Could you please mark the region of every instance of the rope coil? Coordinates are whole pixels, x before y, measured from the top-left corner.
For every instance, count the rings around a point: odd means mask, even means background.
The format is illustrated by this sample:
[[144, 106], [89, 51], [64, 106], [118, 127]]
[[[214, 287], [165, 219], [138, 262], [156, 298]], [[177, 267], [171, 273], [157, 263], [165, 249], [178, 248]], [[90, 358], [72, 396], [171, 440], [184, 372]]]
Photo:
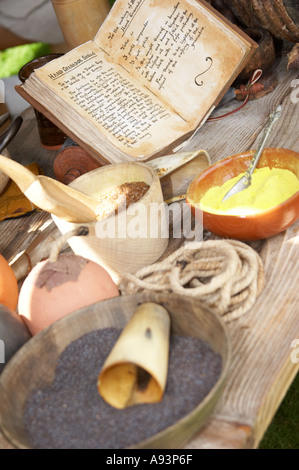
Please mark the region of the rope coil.
[[142, 268], [136, 273], [123, 273], [119, 284], [119, 288], [122, 294], [131, 294], [146, 290], [160, 292], [171, 292], [189, 296], [200, 299], [205, 305], [222, 315], [225, 321], [229, 322], [242, 316], [252, 307], [264, 286], [264, 274], [263, 265], [258, 253], [245, 243], [235, 240], [209, 240], [201, 242], [194, 242], [180, 248], [164, 260]]

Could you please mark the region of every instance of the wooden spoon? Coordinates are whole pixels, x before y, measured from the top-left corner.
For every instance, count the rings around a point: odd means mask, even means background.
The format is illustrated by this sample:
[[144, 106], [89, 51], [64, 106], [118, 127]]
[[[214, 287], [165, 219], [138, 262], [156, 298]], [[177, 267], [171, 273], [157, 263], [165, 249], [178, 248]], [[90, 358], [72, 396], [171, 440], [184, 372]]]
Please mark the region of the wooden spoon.
[[[99, 202], [84, 193], [47, 176], [34, 174], [24, 166], [19, 163], [0, 154], [0, 169], [15, 182], [26, 197], [34, 204], [38, 207], [66, 221], [74, 223], [83, 223], [98, 221], [99, 209]], [[207, 153], [201, 149], [193, 152], [186, 152], [178, 154], [168, 155], [148, 162], [152, 169], [157, 172], [160, 178], [195, 158], [201, 153]]]
[[41, 175], [37, 176], [25, 167], [17, 162], [0, 154], [0, 169], [6, 174], [15, 182], [26, 197], [34, 204], [38, 207], [60, 218], [73, 223], [81, 223], [92, 222], [96, 220], [96, 216], [98, 205], [96, 200], [81, 192], [63, 184], [49, 177]]

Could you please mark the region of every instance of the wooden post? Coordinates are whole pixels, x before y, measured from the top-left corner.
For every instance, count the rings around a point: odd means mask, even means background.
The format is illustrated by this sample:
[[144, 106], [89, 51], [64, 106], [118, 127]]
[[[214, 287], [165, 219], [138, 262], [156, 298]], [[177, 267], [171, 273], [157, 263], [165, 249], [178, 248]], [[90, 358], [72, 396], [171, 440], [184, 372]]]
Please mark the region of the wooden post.
[[111, 8], [108, 0], [51, 0], [62, 32], [68, 48], [72, 49], [94, 38], [104, 20]]

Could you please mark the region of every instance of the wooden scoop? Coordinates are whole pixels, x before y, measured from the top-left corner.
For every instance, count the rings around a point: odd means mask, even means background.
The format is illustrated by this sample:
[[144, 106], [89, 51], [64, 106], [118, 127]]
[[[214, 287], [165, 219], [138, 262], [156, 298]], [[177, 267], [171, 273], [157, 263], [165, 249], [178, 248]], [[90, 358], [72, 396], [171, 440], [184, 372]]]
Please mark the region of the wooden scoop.
[[146, 164], [150, 166], [153, 170], [155, 170], [159, 177], [162, 178], [175, 170], [176, 170], [197, 157], [200, 156], [205, 157], [209, 162], [209, 157], [208, 153], [204, 150], [200, 149], [200, 150], [185, 152], [181, 152], [176, 154], [172, 154], [156, 158], [152, 160], [146, 162]]
[[32, 172], [22, 165], [14, 161], [7, 157], [0, 155], [0, 169], [6, 174], [15, 182], [26, 197], [35, 205], [43, 210], [55, 215], [60, 218], [73, 223], [81, 223], [92, 222], [96, 220], [96, 216], [98, 205], [96, 200], [81, 192], [63, 184], [49, 177], [41, 175], [36, 176]]
[[[82, 223], [93, 222], [98, 220], [100, 212], [100, 205], [98, 201], [84, 193], [47, 176], [41, 175], [36, 176], [29, 170], [21, 164], [0, 154], [0, 170], [13, 180], [28, 199], [36, 206], [68, 222], [75, 223]], [[199, 156], [205, 157], [205, 162], [209, 160], [208, 154], [203, 150], [199, 150], [192, 152], [185, 152], [161, 157], [148, 162], [148, 165], [162, 178]]]

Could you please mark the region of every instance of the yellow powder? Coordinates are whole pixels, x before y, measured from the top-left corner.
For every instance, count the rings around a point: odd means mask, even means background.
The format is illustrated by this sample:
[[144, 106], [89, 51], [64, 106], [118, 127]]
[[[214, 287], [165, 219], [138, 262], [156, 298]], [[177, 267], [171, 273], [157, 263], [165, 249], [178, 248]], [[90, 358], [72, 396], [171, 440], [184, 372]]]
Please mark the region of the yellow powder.
[[249, 187], [234, 195], [222, 202], [224, 196], [241, 177], [244, 173], [227, 181], [221, 186], [214, 186], [207, 191], [201, 199], [199, 205], [202, 210], [212, 213], [231, 215], [247, 215], [263, 211], [275, 206], [281, 203], [299, 191], [299, 181], [295, 174], [288, 170], [284, 169], [264, 167], [257, 169], [253, 172], [251, 184]]

